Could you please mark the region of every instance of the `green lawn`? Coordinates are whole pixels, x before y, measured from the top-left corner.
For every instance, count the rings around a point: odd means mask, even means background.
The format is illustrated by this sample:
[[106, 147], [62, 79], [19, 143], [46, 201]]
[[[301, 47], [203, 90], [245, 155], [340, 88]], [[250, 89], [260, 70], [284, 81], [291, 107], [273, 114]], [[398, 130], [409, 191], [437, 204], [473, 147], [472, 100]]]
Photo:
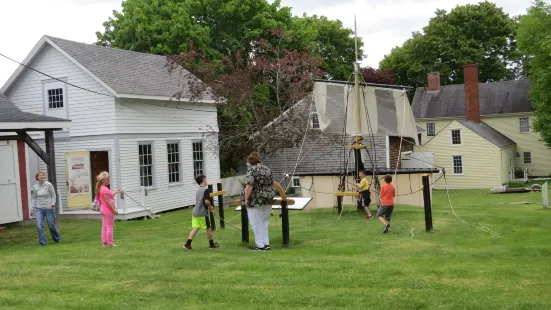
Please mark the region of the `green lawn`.
[[[189, 232], [190, 210], [167, 213], [161, 218], [187, 227], [176, 227], [159, 220], [117, 222], [115, 234], [116, 248], [100, 247], [100, 221], [65, 221], [61, 222], [63, 243], [39, 247], [34, 226], [12, 227], [0, 233], [0, 308], [5, 309], [243, 309], [340, 308], [363, 309], [551, 309], [551, 210], [542, 210], [540, 193], [492, 195], [485, 191], [451, 191], [451, 197], [458, 215], [468, 222], [483, 224], [502, 235], [497, 238], [461, 222], [453, 216], [444, 191], [434, 191], [434, 233], [424, 233], [424, 217], [422, 208], [396, 206], [391, 234], [383, 236], [381, 222], [362, 219], [348, 206], [339, 222], [333, 210], [291, 211], [291, 248], [281, 248], [281, 222], [275, 215], [270, 225], [272, 252], [253, 252], [240, 246], [240, 231], [230, 227], [215, 233], [215, 239], [222, 247], [216, 250], [208, 250], [204, 231], [197, 235], [192, 252], [186, 252], [181, 248]], [[529, 205], [512, 205], [508, 202], [533, 202]], [[238, 216], [232, 223], [240, 225]], [[229, 217], [238, 214], [228, 210]]]

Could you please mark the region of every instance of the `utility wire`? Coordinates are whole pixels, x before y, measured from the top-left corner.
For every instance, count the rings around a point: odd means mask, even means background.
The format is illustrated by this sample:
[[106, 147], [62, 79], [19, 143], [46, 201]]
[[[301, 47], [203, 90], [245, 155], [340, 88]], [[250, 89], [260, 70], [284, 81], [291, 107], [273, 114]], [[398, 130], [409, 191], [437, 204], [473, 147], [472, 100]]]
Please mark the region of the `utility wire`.
[[[118, 103], [122, 105], [119, 101], [120, 98], [114, 95], [110, 94], [103, 93], [82, 87], [52, 76], [41, 71], [24, 64], [13, 59], [1, 53], [0, 52], [0, 56], [1, 56], [24, 67], [28, 69], [55, 80], [78, 89], [92, 93], [103, 96], [115, 98]], [[211, 112], [217, 112], [212, 110], [205, 110], [189, 108], [173, 107], [167, 105], [167, 104], [163, 105], [153, 104], [151, 103], [141, 102], [141, 104], [149, 105], [154, 106], [166, 108], [171, 108], [175, 109], [192, 111]], [[137, 112], [140, 112], [149, 115], [153, 113], [147, 112], [139, 111], [134, 108], [126, 107]], [[164, 116], [171, 117], [166, 115], [161, 115]]]
[[109, 94], [102, 93], [81, 87], [54, 77], [24, 64], [17, 61], [1, 53], [0, 52], [0, 56], [1, 56], [22, 66], [26, 68], [31, 70], [48, 77], [55, 80], [66, 84], [79, 89], [93, 93], [104, 96], [116, 98], [116, 96]]

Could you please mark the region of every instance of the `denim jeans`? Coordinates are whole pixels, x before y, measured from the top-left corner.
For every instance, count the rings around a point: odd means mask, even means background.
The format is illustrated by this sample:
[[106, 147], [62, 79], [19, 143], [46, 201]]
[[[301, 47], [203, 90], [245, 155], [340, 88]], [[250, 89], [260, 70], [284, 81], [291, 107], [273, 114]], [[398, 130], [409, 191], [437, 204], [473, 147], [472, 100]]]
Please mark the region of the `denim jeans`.
[[46, 242], [44, 228], [44, 217], [46, 217], [49, 230], [54, 241], [54, 242], [58, 243], [61, 238], [55, 227], [55, 210], [53, 209], [50, 210], [46, 209], [36, 208], [36, 221], [38, 232], [39, 241], [40, 245], [46, 245]]

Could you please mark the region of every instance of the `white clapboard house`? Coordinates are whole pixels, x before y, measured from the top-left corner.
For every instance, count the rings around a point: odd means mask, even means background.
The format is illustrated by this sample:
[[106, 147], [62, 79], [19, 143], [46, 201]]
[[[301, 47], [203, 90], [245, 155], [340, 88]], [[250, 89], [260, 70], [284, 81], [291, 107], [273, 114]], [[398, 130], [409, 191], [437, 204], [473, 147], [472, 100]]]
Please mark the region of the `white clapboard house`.
[[[195, 175], [206, 174], [210, 183], [218, 182], [220, 173], [217, 147], [209, 147], [216, 144], [217, 118], [215, 101], [208, 91], [201, 95], [199, 100], [192, 100], [189, 88], [189, 72], [182, 69], [169, 73], [166, 66], [166, 57], [74, 42], [44, 35], [24, 61], [24, 66], [20, 66], [0, 90], [21, 111], [71, 120], [69, 128], [55, 133], [55, 153], [58, 189], [64, 216], [93, 217], [98, 214], [88, 209], [94, 195], [94, 177], [104, 170], [110, 172], [112, 189], [122, 188], [127, 194], [116, 200], [120, 219], [140, 217], [148, 213], [141, 205], [156, 212], [189, 206], [195, 203]], [[47, 171], [45, 165], [32, 151], [27, 151], [27, 171], [28, 189], [35, 183], [34, 176], [37, 170]], [[29, 134], [43, 147], [45, 138], [41, 132]], [[179, 91], [181, 98], [177, 100], [173, 97]]]

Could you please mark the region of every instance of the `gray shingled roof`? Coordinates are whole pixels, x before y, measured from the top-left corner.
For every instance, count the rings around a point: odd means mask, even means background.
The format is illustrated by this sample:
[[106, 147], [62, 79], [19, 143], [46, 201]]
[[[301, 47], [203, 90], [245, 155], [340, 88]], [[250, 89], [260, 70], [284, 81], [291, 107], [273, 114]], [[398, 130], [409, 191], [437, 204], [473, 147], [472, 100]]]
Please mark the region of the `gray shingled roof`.
[[[491, 115], [511, 113], [532, 112], [532, 107], [528, 98], [528, 93], [532, 83], [528, 80], [514, 80], [512, 81], [505, 81], [479, 84], [480, 109], [480, 115]], [[412, 108], [415, 118], [465, 117], [465, 92], [463, 84], [455, 85], [442, 86], [439, 92], [431, 91], [426, 91], [423, 87], [417, 88], [412, 104]]]
[[23, 122], [68, 122], [68, 120], [25, 112], [22, 111], [16, 106], [2, 93], [0, 93], [0, 122], [4, 123]]
[[484, 123], [485, 122], [478, 123], [471, 121], [461, 121], [457, 121], [467, 128], [479, 135], [498, 147], [503, 148], [515, 144], [515, 142], [498, 131], [490, 126]]
[[[186, 69], [176, 70], [171, 74], [166, 70], [167, 58], [163, 56], [129, 51], [75, 42], [49, 36], [45, 36], [50, 40], [119, 94], [172, 97], [178, 92], [182, 90], [181, 98], [191, 98], [188, 85], [189, 79], [186, 75], [190, 74]], [[203, 99], [210, 100], [214, 99], [210, 91], [202, 95]]]

